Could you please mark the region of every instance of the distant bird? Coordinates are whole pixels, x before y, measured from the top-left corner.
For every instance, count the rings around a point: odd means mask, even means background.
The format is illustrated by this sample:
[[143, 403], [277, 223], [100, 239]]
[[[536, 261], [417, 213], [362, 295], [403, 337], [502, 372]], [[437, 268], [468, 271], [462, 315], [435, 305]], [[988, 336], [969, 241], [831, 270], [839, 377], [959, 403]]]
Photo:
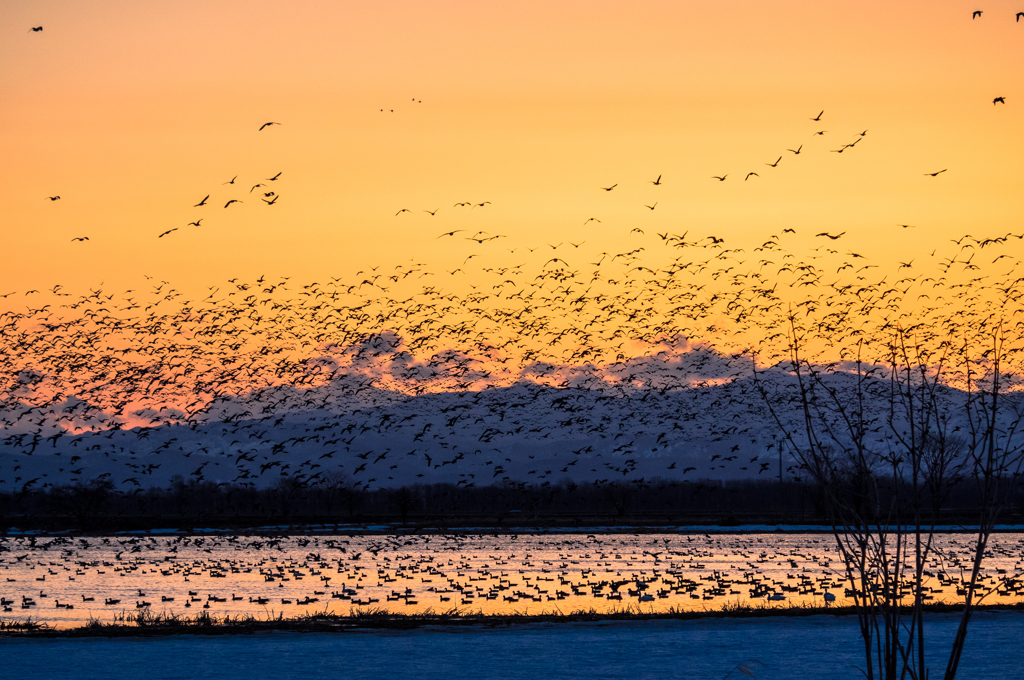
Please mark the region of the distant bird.
[[411, 213], [411, 211], [409, 209], [403, 208], [396, 213], [395, 216], [397, 216], [404, 212], [407, 212]]
[[1016, 18], [1017, 23], [1018, 22], [1023, 18], [1024, 18], [1024, 12], [1019, 12], [1015, 14]]
[[846, 232], [845, 231], [837, 235], [832, 235], [826, 232], [821, 232], [823, 233], [816, 234], [816, 237], [820, 237], [824, 236], [832, 240], [836, 240], [843, 236]]
[[938, 175], [947, 171], [947, 169], [945, 169], [932, 173], [924, 173], [924, 175], [929, 176], [935, 177]]
[[210, 195], [208, 195], [202, 199], [200, 203], [192, 207], [200, 207], [206, 204], [206, 201], [209, 199]]
[[728, 173], [722, 176], [712, 176], [713, 179], [716, 179], [720, 181], [725, 181], [728, 175]]
[[33, 27], [30, 29], [32, 33], [33, 32], [41, 32], [43, 29], [42, 25], [38, 27]]
[[651, 210], [654, 210], [657, 204], [657, 202], [654, 202], [656, 203], [652, 205], [648, 205], [644, 204], [644, 208], [645, 207]]
[[777, 167], [782, 158], [781, 156], [773, 163], [766, 163], [764, 164], [770, 167]]
[[280, 195], [276, 195], [272, 200], [266, 200], [265, 198], [261, 198], [262, 201], [269, 205], [272, 205], [276, 203]]
[[54, 201], [60, 200], [62, 198], [58, 195], [56, 196], [48, 196], [49, 200]]
[[425, 212], [431, 215], [432, 216], [434, 216], [439, 209], [439, 208], [432, 211], [428, 210], [423, 210], [423, 212]]
[[188, 226], [192, 226], [199, 227], [203, 218], [200, 218], [199, 220], [192, 222], [188, 223]]
[[275, 181], [281, 176], [282, 172], [278, 172], [277, 174], [272, 177], [267, 179], [266, 181]]
[[280, 123], [274, 122], [267, 122], [260, 127], [258, 131], [261, 131], [265, 128], [269, 126], [276, 125], [280, 125]]
[[[233, 179], [229, 181], [222, 184], [234, 184], [234, 183], [237, 178], [237, 174], [236, 176], [232, 178]], [[205, 202], [205, 199], [204, 200]]]
[[752, 176], [759, 177], [758, 173], [754, 172], [749, 172], [746, 176], [744, 180], [745, 181], [747, 181], [751, 175]]
[[250, 193], [252, 193], [253, 190], [260, 187], [264, 187], [265, 185], [261, 183], [255, 185], [250, 189]]
[[983, 13], [983, 11], [981, 10], [974, 10], [972, 14], [972, 20], [979, 18]]
[[599, 187], [602, 189], [606, 191], [610, 191], [617, 187], [617, 183], [609, 187]]
[[483, 207], [491, 203], [490, 201], [483, 201], [485, 202], [478, 203], [473, 205], [472, 207]]
[[1000, 103], [1006, 104], [1005, 99], [1002, 95], [993, 99], [993, 105], [997, 105], [995, 104]]
[[226, 208], [232, 204], [238, 202], [243, 202], [237, 199], [231, 199], [225, 204], [224, 208]]
[[792, 152], [796, 155], [800, 154], [802, 150], [802, 145], [801, 145], [795, 150], [791, 149], [787, 149], [787, 150]]
[[816, 122], [821, 120], [822, 114], [823, 116], [824, 111], [823, 110], [815, 117], [809, 119]]
[[71, 239], [72, 242], [81, 241], [88, 241], [90, 237], [79, 237]]
[[829, 131], [823, 130], [822, 131], [818, 131], [813, 134], [816, 136], [822, 136]]
[[162, 233], [158, 236], [158, 238], [162, 238], [167, 235], [179, 229], [175, 228]]
[[592, 221], [596, 222], [601, 223], [601, 220], [592, 217], [585, 221], [584, 226], [590, 222]]
[[662, 184], [661, 179], [662, 175], [659, 175], [657, 179], [649, 182], [656, 186], [660, 185]]
[[443, 237], [446, 236], [454, 236], [455, 233], [461, 232], [466, 230], [457, 229], [449, 232], [444, 233], [437, 237], [438, 239]]
[[899, 224], [896, 226], [899, 226], [903, 228], [914, 228], [914, 226], [913, 225], [905, 224]]

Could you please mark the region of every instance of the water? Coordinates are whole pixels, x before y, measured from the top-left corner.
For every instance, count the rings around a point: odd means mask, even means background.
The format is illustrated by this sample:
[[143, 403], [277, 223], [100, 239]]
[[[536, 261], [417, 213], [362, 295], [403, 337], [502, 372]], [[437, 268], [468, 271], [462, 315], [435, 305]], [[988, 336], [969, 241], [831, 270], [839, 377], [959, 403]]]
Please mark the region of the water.
[[[500, 627], [437, 628], [400, 632], [364, 632], [333, 634], [278, 633], [235, 636], [184, 635], [160, 638], [0, 639], [0, 652], [10, 676], [83, 680], [136, 677], [158, 680], [243, 677], [249, 680], [277, 680], [283, 677], [326, 678], [411, 678], [431, 680], [504, 678], [510, 680], [581, 678], [693, 678], [745, 678], [736, 666], [743, 663], [760, 680], [800, 678], [829, 678], [840, 680], [859, 678], [864, 661], [854, 617], [814, 616], [586, 624], [523, 625]], [[978, 614], [972, 622], [958, 677], [965, 680], [1021, 677], [1024, 614]], [[933, 677], [940, 677], [957, 620], [953, 615], [927, 617], [928, 655]]]
[[[61, 538], [0, 537], [0, 596], [6, 604], [0, 618], [7, 621], [31, 619], [59, 627], [79, 626], [94, 618], [107, 623], [144, 609], [164, 614], [273, 617], [282, 613], [287, 617], [325, 611], [340, 614], [370, 608], [412, 613], [448, 611], [533, 614], [593, 610], [601, 612], [625, 609], [652, 611], [716, 609], [734, 603], [781, 607], [798, 604], [823, 605], [826, 591], [844, 605], [845, 583], [834, 540], [827, 534], [733, 534], [728, 536], [627, 534], [404, 536], [173, 536]], [[930, 565], [929, 596], [936, 602], [956, 602], [960, 568], [969, 554], [970, 536], [940, 533]], [[994, 590], [1000, 579], [1024, 569], [1024, 533], [995, 534], [985, 563], [984, 586], [994, 589], [984, 602], [1009, 604], [1020, 600], [1020, 591]]]

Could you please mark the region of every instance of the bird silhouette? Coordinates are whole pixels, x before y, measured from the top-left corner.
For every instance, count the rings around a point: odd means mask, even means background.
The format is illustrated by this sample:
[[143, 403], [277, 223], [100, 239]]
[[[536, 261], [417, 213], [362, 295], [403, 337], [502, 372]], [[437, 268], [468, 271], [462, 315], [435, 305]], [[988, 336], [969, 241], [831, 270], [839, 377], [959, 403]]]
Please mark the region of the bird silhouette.
[[274, 122], [268, 122], [262, 125], [261, 125], [258, 131], [262, 131], [265, 127], [276, 125], [280, 125], [280, 123]]

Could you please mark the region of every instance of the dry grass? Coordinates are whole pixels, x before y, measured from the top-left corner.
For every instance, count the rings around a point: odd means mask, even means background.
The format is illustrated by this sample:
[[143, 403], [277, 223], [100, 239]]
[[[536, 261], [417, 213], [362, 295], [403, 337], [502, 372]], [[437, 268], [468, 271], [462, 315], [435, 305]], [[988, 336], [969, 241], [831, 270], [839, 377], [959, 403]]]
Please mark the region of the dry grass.
[[[851, 616], [857, 613], [852, 607], [825, 607], [809, 605], [732, 602], [717, 609], [686, 609], [675, 607], [660, 611], [630, 603], [610, 610], [582, 609], [563, 611], [558, 608], [529, 612], [493, 613], [457, 607], [413, 613], [398, 612], [382, 607], [350, 608], [346, 614], [323, 610], [286, 618], [282, 612], [269, 611], [264, 615], [219, 616], [205, 612], [189, 616], [144, 609], [116, 614], [109, 623], [93, 618], [80, 627], [59, 629], [34, 620], [0, 622], [0, 637], [81, 637], [96, 636], [121, 637], [184, 634], [243, 634], [267, 631], [322, 632], [345, 632], [370, 629], [408, 630], [428, 626], [504, 626], [529, 624], [615, 621], [694, 620], [713, 618], [747, 618], [820, 615]], [[959, 605], [932, 604], [925, 609], [930, 613], [959, 612]], [[991, 605], [978, 610], [1024, 611], [1024, 604], [1005, 606]]]

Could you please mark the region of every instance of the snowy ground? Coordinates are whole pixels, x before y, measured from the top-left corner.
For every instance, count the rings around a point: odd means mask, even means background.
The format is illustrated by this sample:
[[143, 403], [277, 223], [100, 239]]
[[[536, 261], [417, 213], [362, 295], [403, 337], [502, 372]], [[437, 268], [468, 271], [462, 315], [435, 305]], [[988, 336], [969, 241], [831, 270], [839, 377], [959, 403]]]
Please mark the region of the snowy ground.
[[[138, 678], [153, 680], [196, 678], [361, 678], [472, 679], [605, 678], [745, 678], [736, 666], [745, 663], [757, 678], [860, 678], [863, 661], [855, 619], [817, 616], [586, 624], [558, 624], [503, 627], [435, 628], [404, 632], [365, 632], [346, 634], [311, 634], [281, 633], [239, 636], [179, 636], [160, 638], [0, 640], [0, 652], [6, 677], [97, 679]], [[980, 614], [973, 619], [958, 678], [971, 679], [1020, 678], [1023, 658], [1024, 614]], [[953, 615], [935, 615], [926, 624], [933, 677], [941, 677], [947, 647], [957, 623]]]

